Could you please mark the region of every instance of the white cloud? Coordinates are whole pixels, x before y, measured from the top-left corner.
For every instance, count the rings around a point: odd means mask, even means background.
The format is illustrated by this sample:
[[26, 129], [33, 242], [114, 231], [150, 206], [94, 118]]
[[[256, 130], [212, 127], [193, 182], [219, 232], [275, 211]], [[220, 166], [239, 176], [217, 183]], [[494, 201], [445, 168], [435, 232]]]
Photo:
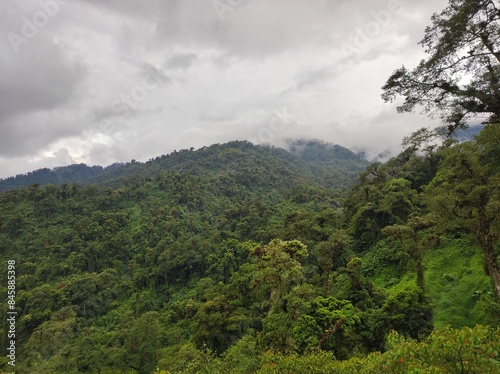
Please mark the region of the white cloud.
[[[73, 161], [107, 165], [116, 161], [143, 160], [181, 148], [197, 147], [237, 139], [272, 142], [281, 146], [288, 137], [315, 137], [350, 147], [371, 148], [376, 153], [388, 149], [394, 152], [405, 134], [429, 123], [423, 116], [399, 116], [393, 107], [380, 99], [381, 87], [391, 72], [402, 64], [413, 66], [423, 55], [416, 42], [421, 38], [432, 13], [443, 9], [447, 1], [402, 1], [398, 12], [388, 13], [390, 0], [361, 1], [321, 0], [304, 1], [294, 0], [244, 0], [220, 21], [211, 1], [180, 0], [139, 2], [130, 0], [87, 1], [81, 0], [64, 3], [57, 14], [15, 53], [5, 35], [21, 31], [23, 16], [30, 20], [40, 9], [39, 4], [6, 0], [0, 6], [0, 71], [0, 178], [46, 166], [51, 167]], [[293, 120], [276, 130], [273, 113], [284, 108]], [[364, 45], [353, 44], [359, 30], [372, 32]], [[345, 45], [355, 46], [354, 53], [346, 54]], [[45, 4], [56, 0], [41, 0]]]

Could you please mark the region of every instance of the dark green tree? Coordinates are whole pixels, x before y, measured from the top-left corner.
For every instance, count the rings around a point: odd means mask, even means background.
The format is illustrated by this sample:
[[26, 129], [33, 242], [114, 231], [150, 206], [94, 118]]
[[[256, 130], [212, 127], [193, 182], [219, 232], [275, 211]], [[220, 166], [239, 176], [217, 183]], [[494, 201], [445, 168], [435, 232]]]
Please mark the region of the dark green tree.
[[[404, 66], [396, 70], [389, 78], [383, 88], [382, 99], [392, 102], [400, 95], [405, 101], [397, 108], [399, 112], [411, 112], [418, 107], [422, 107], [429, 114], [439, 114], [448, 127], [450, 133], [466, 124], [471, 116], [483, 114], [490, 116], [493, 122], [500, 117], [500, 10], [496, 1], [490, 0], [450, 0], [449, 5], [439, 14], [433, 14], [431, 26], [426, 28], [424, 37], [420, 43], [428, 55], [414, 70], [409, 70]], [[465, 75], [469, 79], [462, 79]]]
[[498, 162], [494, 155], [498, 154], [500, 131], [497, 125], [489, 125], [478, 137], [477, 141], [460, 144], [448, 150], [446, 157], [440, 167], [436, 176], [425, 190], [429, 207], [439, 219], [439, 228], [442, 232], [459, 236], [462, 232], [473, 234], [484, 256], [487, 273], [491, 276], [497, 298], [500, 299], [500, 267], [498, 257], [498, 247], [500, 200]]
[[404, 254], [410, 258], [413, 264], [416, 275], [416, 284], [425, 292], [424, 266], [423, 263], [425, 253], [430, 247], [435, 245], [439, 240], [438, 236], [427, 230], [435, 224], [432, 216], [422, 217], [414, 213], [408, 220], [406, 224], [402, 225], [397, 224], [385, 227], [382, 231], [383, 234], [391, 236], [399, 241], [401, 250]]
[[430, 299], [426, 296], [421, 288], [413, 286], [408, 286], [404, 288], [396, 290], [390, 294], [385, 302], [383, 309], [388, 318], [391, 327], [406, 337], [410, 337], [415, 339], [429, 334], [432, 330], [432, 323], [433, 311]]

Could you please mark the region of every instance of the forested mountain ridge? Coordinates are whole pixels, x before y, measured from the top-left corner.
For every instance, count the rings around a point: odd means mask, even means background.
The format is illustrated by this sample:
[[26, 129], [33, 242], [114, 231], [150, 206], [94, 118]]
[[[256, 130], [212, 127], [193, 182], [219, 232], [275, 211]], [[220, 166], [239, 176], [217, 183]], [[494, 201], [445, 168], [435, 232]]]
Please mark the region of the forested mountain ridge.
[[[67, 170], [83, 183], [29, 184], [0, 192], [0, 259], [4, 267], [1, 286], [3, 323], [0, 327], [0, 373], [53, 374], [293, 373], [304, 374], [346, 373], [500, 373], [500, 55], [500, 10], [493, 0], [451, 0], [442, 13], [434, 15], [421, 43], [427, 56], [413, 69], [397, 67], [382, 89], [385, 101], [397, 100], [400, 113], [420, 108], [443, 119], [444, 128], [423, 128], [402, 139], [403, 152], [383, 163], [364, 164], [363, 160], [341, 148], [316, 141], [296, 141], [286, 150], [237, 142], [172, 153], [143, 163], [133, 161], [109, 170], [79, 166]], [[452, 136], [479, 117], [489, 122], [472, 138], [460, 143]], [[53, 175], [40, 172], [46, 183]]]
[[[67, 183], [85, 183], [95, 176], [104, 172], [105, 168], [98, 166], [94, 166], [90, 167], [84, 164], [75, 164], [63, 167], [57, 167], [53, 169], [45, 168], [35, 170], [25, 174], [21, 174], [11, 177], [0, 179], [0, 191], [23, 187], [27, 186], [32, 183], [40, 185]], [[120, 165], [111, 165], [109, 168], [116, 167]]]
[[70, 183], [107, 185], [117, 187], [121, 185], [123, 180], [131, 177], [154, 178], [158, 173], [173, 170], [188, 172], [193, 175], [202, 175], [220, 173], [231, 170], [240, 173], [245, 173], [245, 168], [259, 166], [265, 168], [273, 168], [268, 163], [270, 159], [281, 165], [275, 165], [277, 170], [288, 170], [296, 176], [303, 174], [304, 178], [315, 179], [322, 184], [328, 184], [332, 187], [341, 188], [348, 186], [360, 171], [369, 163], [345, 148], [337, 145], [322, 143], [318, 141], [309, 140], [290, 142], [291, 153], [282, 149], [265, 146], [255, 146], [245, 141], [235, 141], [220, 145], [216, 144], [196, 150], [189, 150], [185, 149], [154, 158], [145, 163], [134, 161], [124, 164], [114, 164], [105, 168], [98, 166], [90, 167], [82, 164], [56, 168], [52, 170], [43, 169], [14, 177], [0, 180], [0, 191], [25, 186], [35, 183], [40, 185]]
[[[433, 365], [462, 365], [480, 372], [493, 372], [500, 367], [499, 329], [474, 325], [498, 326], [500, 319], [492, 282], [494, 263], [488, 261], [488, 250], [498, 259], [498, 215], [494, 215], [499, 200], [497, 160], [499, 127], [488, 126], [474, 142], [429, 146], [418, 136], [409, 137], [405, 151], [383, 164], [370, 164], [346, 193], [331, 187], [326, 173], [307, 170], [308, 158], [321, 161], [333, 149], [311, 147], [302, 160], [285, 151], [237, 143], [207, 147], [199, 159], [195, 151], [183, 151], [161, 160], [172, 164], [170, 170], [132, 175], [114, 189], [115, 177], [100, 185], [33, 185], [0, 193], [0, 237], [2, 261], [16, 262], [16, 338], [19, 373], [152, 373], [157, 368], [168, 373], [222, 372], [259, 373], [275, 372], [274, 366], [293, 372], [340, 371], [355, 373], [384, 365], [399, 373], [428, 364], [411, 353], [434, 351]], [[492, 248], [483, 245], [477, 237], [477, 222], [485, 217], [490, 230], [482, 233], [492, 238]], [[452, 347], [442, 346], [442, 341], [451, 341], [476, 360], [461, 361]], [[462, 336], [474, 337], [474, 346], [468, 348]], [[132, 163], [128, 167], [139, 170], [148, 165]], [[9, 346], [4, 327], [2, 349]], [[8, 371], [7, 357], [0, 364]], [[487, 200], [481, 200], [482, 192], [488, 191]], [[458, 330], [444, 328], [448, 323]]]

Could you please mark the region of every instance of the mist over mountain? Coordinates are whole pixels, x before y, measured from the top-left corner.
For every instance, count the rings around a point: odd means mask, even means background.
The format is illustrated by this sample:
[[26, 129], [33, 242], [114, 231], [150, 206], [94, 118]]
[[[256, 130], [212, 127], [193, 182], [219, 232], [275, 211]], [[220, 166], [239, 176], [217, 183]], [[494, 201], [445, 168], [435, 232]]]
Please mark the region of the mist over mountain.
[[0, 0], [0, 179], [0, 270], [3, 322], [0, 326], [0, 374], [301, 374], [500, 373], [500, 1], [487, 0], [301, 0], [146, 0], [46, 0], [30, 1]]
[[[284, 149], [238, 141], [178, 151], [143, 162], [133, 161], [108, 167], [78, 165], [41, 171], [3, 181], [23, 186], [0, 191], [0, 260], [15, 270], [15, 297], [4, 286], [4, 305], [16, 304], [16, 346], [20, 373], [74, 374], [102, 372], [159, 373], [275, 373], [274, 364], [290, 373], [331, 372], [360, 373], [359, 368], [394, 366], [394, 373], [401, 372], [401, 359], [426, 372], [428, 361], [412, 362], [417, 351], [446, 368], [457, 345], [468, 356], [480, 357], [478, 372], [493, 373], [500, 362], [498, 305], [491, 275], [484, 268], [498, 256], [498, 243], [480, 241], [481, 237], [497, 238], [499, 224], [497, 215], [491, 214], [498, 205], [498, 142], [500, 127], [488, 126], [472, 142], [452, 143], [421, 152], [412, 146], [386, 162], [371, 164], [346, 148], [316, 140], [291, 140]], [[10, 369], [7, 359], [0, 360], [0, 371]], [[6, 351], [13, 344], [3, 338], [0, 347]], [[477, 228], [483, 218], [492, 224]], [[493, 257], [484, 256], [485, 248], [492, 251]], [[11, 331], [0, 329], [4, 337]], [[443, 348], [443, 341], [454, 343]]]
[[59, 167], [52, 169], [40, 169], [26, 174], [0, 180], [0, 191], [27, 186], [33, 182], [39, 185], [56, 184], [69, 184], [76, 183], [84, 185], [92, 183], [117, 187], [121, 184], [123, 180], [132, 176], [143, 178], [153, 178], [161, 171], [165, 172], [172, 170], [188, 172], [194, 175], [203, 175], [230, 172], [241, 173], [250, 167], [270, 168], [273, 159], [280, 163], [280, 170], [289, 170], [296, 175], [301, 174], [321, 184], [339, 188], [348, 186], [362, 169], [368, 165], [367, 161], [344, 147], [315, 140], [289, 141], [289, 153], [283, 149], [270, 146], [257, 146], [245, 141], [235, 141], [223, 144], [217, 144], [196, 150], [192, 149], [184, 149], [160, 156], [143, 163], [133, 160], [127, 163], [117, 163], [106, 167], [98, 166], [89, 166], [82, 164]]

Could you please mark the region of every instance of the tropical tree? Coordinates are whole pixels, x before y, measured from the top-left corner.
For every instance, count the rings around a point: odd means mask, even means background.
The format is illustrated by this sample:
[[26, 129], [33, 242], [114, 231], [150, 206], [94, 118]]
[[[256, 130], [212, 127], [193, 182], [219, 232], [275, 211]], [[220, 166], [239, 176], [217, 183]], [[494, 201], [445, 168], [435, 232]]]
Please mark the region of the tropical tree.
[[428, 56], [413, 70], [402, 67], [393, 72], [383, 87], [382, 99], [387, 102], [392, 102], [399, 96], [404, 97], [404, 102], [396, 108], [400, 112], [411, 112], [417, 107], [423, 107], [424, 111], [431, 114], [439, 114], [447, 126], [449, 133], [467, 124], [471, 117], [485, 113], [494, 123], [500, 116], [500, 9], [495, 0], [450, 0], [449, 5], [439, 14], [433, 14], [432, 25], [426, 28], [424, 37], [420, 42]]
[[263, 328], [259, 339], [262, 346], [284, 352], [292, 352], [295, 347], [292, 331], [299, 314], [295, 309], [302, 309], [299, 300], [310, 297], [310, 291], [304, 293], [309, 295], [301, 295], [300, 285], [305, 282], [304, 271], [300, 261], [309, 255], [307, 246], [297, 240], [285, 241], [274, 239], [267, 246], [254, 248], [254, 253], [259, 257], [257, 279], [258, 283], [264, 282], [264, 287], [269, 287], [269, 312], [262, 322]]
[[408, 220], [406, 224], [402, 225], [398, 224], [385, 227], [382, 231], [383, 234], [391, 236], [399, 241], [402, 252], [412, 260], [415, 269], [417, 285], [424, 291], [425, 287], [423, 259], [427, 249], [433, 246], [439, 241], [439, 237], [433, 233], [427, 230], [435, 224], [432, 216], [421, 217], [417, 214], [413, 214]]
[[500, 131], [499, 126], [491, 125], [485, 128], [476, 141], [460, 144], [448, 150], [447, 154], [440, 167], [436, 176], [425, 190], [429, 206], [439, 219], [439, 226], [442, 232], [456, 235], [464, 232], [473, 234], [484, 257], [487, 272], [491, 276], [498, 300], [500, 297], [500, 266], [498, 258], [498, 246], [500, 202], [500, 175], [496, 156], [500, 150], [499, 143]]
[[254, 253], [260, 257], [258, 278], [271, 288], [269, 301], [271, 311], [281, 311], [285, 308], [286, 298], [293, 287], [304, 282], [305, 278], [302, 266], [300, 260], [307, 257], [309, 254], [306, 246], [298, 240], [286, 241], [275, 239], [270, 242], [267, 246], [254, 248]]

